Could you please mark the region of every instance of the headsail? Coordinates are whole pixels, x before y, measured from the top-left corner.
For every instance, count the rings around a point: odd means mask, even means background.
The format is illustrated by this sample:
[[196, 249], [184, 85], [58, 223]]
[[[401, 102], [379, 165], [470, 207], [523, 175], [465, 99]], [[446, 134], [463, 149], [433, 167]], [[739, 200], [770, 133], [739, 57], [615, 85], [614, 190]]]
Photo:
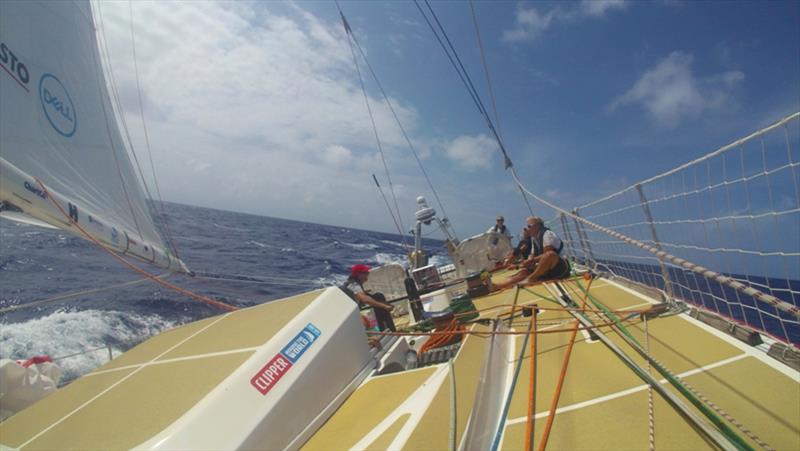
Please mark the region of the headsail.
[[185, 267], [168, 249], [156, 228], [115, 119], [100, 59], [91, 8], [88, 1], [58, 2], [0, 2], [0, 99], [0, 201], [16, 206], [25, 213], [60, 228], [83, 235], [57, 207], [56, 203], [90, 235], [119, 252], [136, 256], [163, 267], [186, 271]]

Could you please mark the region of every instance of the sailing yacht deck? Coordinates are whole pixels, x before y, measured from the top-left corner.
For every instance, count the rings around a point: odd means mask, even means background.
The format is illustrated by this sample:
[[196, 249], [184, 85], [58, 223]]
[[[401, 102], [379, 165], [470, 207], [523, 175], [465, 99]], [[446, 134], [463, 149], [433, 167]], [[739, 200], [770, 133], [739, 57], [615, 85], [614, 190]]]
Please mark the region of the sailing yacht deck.
[[[157, 336], [46, 399], [0, 424], [0, 440], [3, 446], [27, 449], [120, 449], [138, 446], [159, 435], [201, 403], [295, 316], [321, 296], [317, 291], [187, 325]], [[302, 449], [445, 449], [463, 446], [468, 435], [477, 432], [502, 449], [522, 449], [526, 436], [531, 356], [523, 335], [503, 335], [506, 345], [487, 351], [492, 329], [490, 324], [472, 323], [453, 362], [365, 378], [304, 444]], [[647, 340], [637, 312], [650, 307], [655, 301], [608, 280], [596, 279], [588, 291], [604, 305], [620, 314], [634, 337], [646, 346], [655, 358], [774, 449], [800, 449], [800, 374], [759, 351], [683, 314], [649, 319]], [[578, 331], [548, 442], [549, 449], [643, 449], [649, 446], [648, 386], [600, 341], [592, 340], [588, 332]], [[507, 324], [511, 305], [535, 304], [543, 309], [537, 316], [537, 336], [534, 447], [539, 445], [575, 321], [571, 314], [556, 303], [558, 290], [553, 283], [518, 290], [512, 289], [474, 300], [484, 319], [500, 318]], [[654, 393], [655, 449], [713, 449], [675, 409]], [[494, 426], [475, 423], [473, 432], [466, 428], [492, 398], [505, 414], [499, 437]], [[643, 368], [648, 364], [618, 336], [605, 327], [601, 331]], [[559, 283], [580, 304], [586, 280], [573, 279]], [[531, 318], [516, 315], [510, 324], [514, 331], [526, 331]], [[487, 356], [493, 352], [500, 376], [484, 373]], [[348, 356], [337, 354], [332, 365], [345, 365]], [[224, 423], [207, 433], [226, 434]], [[221, 423], [244, 420], [216, 418]], [[753, 447], [758, 447], [751, 438], [744, 439]]]
[[0, 445], [13, 448], [36, 449], [128, 449], [139, 445], [167, 427], [192, 408], [235, 370], [289, 321], [318, 297], [322, 291], [319, 290], [224, 315], [213, 317], [170, 330], [154, 337], [65, 387], [0, 424]]
[[[469, 335], [453, 363], [455, 379], [451, 386], [447, 364], [373, 378], [355, 392], [306, 445], [303, 449], [448, 449], [451, 426], [455, 425], [457, 446], [461, 445], [475, 398], [487, 336]], [[683, 314], [652, 319], [648, 323], [650, 352], [656, 359], [775, 449], [800, 449], [800, 374], [757, 351]], [[570, 360], [548, 444], [549, 449], [648, 449], [648, 387], [606, 347], [582, 331], [578, 335]], [[548, 330], [569, 328], [575, 320], [565, 311], [542, 311], [536, 319], [543, 325], [538, 336], [535, 431], [533, 443], [538, 446], [569, 341], [569, 333], [544, 333]], [[655, 449], [712, 449], [691, 425], [658, 395], [654, 393]], [[499, 447], [503, 449], [522, 449], [525, 439], [529, 391], [530, 351], [526, 348], [508, 409]], [[610, 281], [596, 280], [590, 290], [593, 295], [612, 310], [641, 310], [656, 302]], [[520, 291], [517, 304], [537, 303], [540, 307], [554, 306], [555, 288], [549, 284]], [[513, 289], [475, 300], [478, 309], [498, 308], [483, 311], [483, 317], [492, 317], [513, 304]], [[629, 355], [635, 355], [630, 347], [606, 328], [606, 334]], [[636, 321], [629, 328], [640, 342], [645, 343], [642, 323]], [[512, 322], [515, 330], [526, 330], [530, 319], [519, 317]], [[567, 292], [580, 293], [577, 279], [562, 283]], [[512, 359], [515, 365], [525, 338], [518, 335]], [[473, 325], [472, 331], [489, 332], [487, 326]], [[634, 360], [646, 368], [645, 360], [637, 355]]]

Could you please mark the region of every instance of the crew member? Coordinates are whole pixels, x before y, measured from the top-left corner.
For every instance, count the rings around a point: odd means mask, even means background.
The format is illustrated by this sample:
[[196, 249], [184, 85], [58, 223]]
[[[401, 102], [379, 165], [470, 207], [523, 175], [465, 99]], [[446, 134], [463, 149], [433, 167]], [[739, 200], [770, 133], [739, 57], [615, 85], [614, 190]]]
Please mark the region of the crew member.
[[568, 261], [560, 256], [563, 246], [561, 239], [552, 231], [545, 226], [541, 217], [527, 217], [525, 233], [529, 238], [532, 248], [530, 256], [522, 263], [523, 269], [508, 280], [502, 283], [492, 284], [493, 290], [498, 290], [506, 288], [520, 282], [531, 283], [546, 279], [560, 279], [568, 277], [571, 269]]
[[378, 326], [381, 331], [396, 331], [394, 322], [391, 313], [394, 309], [394, 306], [386, 302], [385, 297], [382, 293], [369, 293], [364, 290], [363, 284], [368, 280], [370, 268], [366, 265], [362, 264], [352, 266], [350, 274], [347, 280], [340, 288], [358, 304], [360, 308], [365, 305], [373, 307]]
[[499, 233], [506, 236], [511, 240], [512, 236], [509, 229], [505, 226], [504, 221], [504, 216], [497, 216], [496, 220], [496, 224], [491, 227], [487, 232], [488, 233], [494, 232]]

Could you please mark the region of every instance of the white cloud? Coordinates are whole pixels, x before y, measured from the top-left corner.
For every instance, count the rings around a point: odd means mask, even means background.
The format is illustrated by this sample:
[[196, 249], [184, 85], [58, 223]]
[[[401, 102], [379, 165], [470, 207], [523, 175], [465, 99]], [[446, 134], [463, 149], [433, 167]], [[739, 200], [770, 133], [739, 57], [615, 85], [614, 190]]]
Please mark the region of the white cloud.
[[609, 10], [626, 8], [628, 0], [583, 0], [577, 8], [570, 8], [556, 7], [546, 12], [541, 12], [534, 7], [527, 7], [520, 3], [517, 7], [514, 28], [504, 31], [503, 39], [508, 42], [521, 42], [534, 40], [549, 28], [560, 22], [573, 22], [588, 18], [596, 18], [604, 16]]
[[614, 99], [608, 107], [611, 112], [622, 106], [633, 104], [641, 105], [660, 125], [671, 128], [677, 126], [679, 122], [686, 118], [695, 117], [707, 110], [719, 110], [730, 103], [733, 89], [745, 78], [741, 71], [731, 71], [703, 78], [696, 78], [692, 70], [693, 56], [676, 50], [643, 74], [626, 93]]
[[548, 28], [549, 28], [559, 10], [554, 9], [544, 15], [538, 11], [534, 7], [526, 8], [521, 4], [517, 7], [515, 28], [503, 32], [503, 38], [508, 42], [516, 42], [532, 40], [536, 38]]
[[323, 155], [323, 160], [328, 163], [338, 166], [342, 166], [350, 164], [352, 162], [353, 158], [352, 152], [346, 147], [338, 145], [334, 145], [325, 149]]
[[624, 9], [627, 5], [626, 0], [582, 0], [581, 5], [581, 9], [586, 15], [595, 16], [603, 16], [608, 11], [614, 9]]
[[[323, 22], [295, 4], [276, 3], [134, 2], [136, 51], [148, 130], [159, 180], [165, 199], [190, 204], [331, 223], [352, 224], [382, 207], [371, 180], [371, 174], [384, 169], [375, 150], [375, 139], [354, 68], [348, 44], [339, 21]], [[145, 152], [131, 52], [128, 3], [104, 2], [99, 4], [114, 73], [137, 152]], [[369, 98], [391, 171], [409, 161], [407, 153], [397, 150], [406, 143], [381, 99]], [[390, 99], [399, 117], [413, 137], [417, 113], [398, 99]], [[349, 211], [341, 207], [344, 199], [358, 199]], [[378, 227], [361, 223], [361, 227]]]
[[476, 136], [461, 136], [452, 141], [447, 147], [446, 152], [449, 158], [467, 170], [472, 171], [483, 168], [489, 168], [493, 157], [497, 149], [496, 141], [483, 134]]

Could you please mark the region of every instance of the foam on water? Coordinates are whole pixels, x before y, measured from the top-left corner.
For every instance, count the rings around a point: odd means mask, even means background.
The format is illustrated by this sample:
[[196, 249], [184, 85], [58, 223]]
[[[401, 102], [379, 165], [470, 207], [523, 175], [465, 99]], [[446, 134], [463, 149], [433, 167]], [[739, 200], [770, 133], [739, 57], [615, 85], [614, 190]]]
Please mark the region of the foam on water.
[[385, 244], [387, 245], [399, 247], [404, 248], [406, 247], [403, 243], [395, 241], [387, 240], [379, 240], [380, 242]]
[[[234, 305], [245, 306], [291, 296], [324, 286], [337, 286], [345, 281], [353, 264], [364, 263], [374, 266], [391, 263], [407, 265], [400, 237], [393, 234], [357, 230], [172, 204], [164, 204], [172, 228], [186, 231], [174, 237], [182, 258], [194, 272], [216, 277], [175, 277], [171, 281], [184, 288]], [[143, 283], [117, 290], [69, 298], [33, 308], [21, 309], [0, 315], [0, 357], [23, 359], [40, 353], [56, 357], [79, 353], [60, 362], [67, 381], [108, 361], [107, 343], [117, 355], [150, 336], [177, 325], [218, 314], [218, 309], [188, 299], [181, 294]], [[138, 277], [87, 242], [63, 232], [12, 223], [0, 218], [0, 306], [24, 304], [67, 293], [115, 285]], [[442, 242], [425, 238], [425, 247], [430, 253], [442, 252]], [[83, 353], [91, 348], [104, 348], [95, 352]]]
[[383, 265], [395, 263], [403, 265], [404, 267], [408, 267], [408, 262], [406, 256], [401, 254], [383, 253], [376, 253], [372, 259], [375, 262], [380, 265]]
[[[175, 326], [174, 322], [166, 320], [157, 315], [144, 316], [130, 312], [90, 310], [82, 311], [65, 311], [61, 310], [43, 317], [33, 319], [23, 323], [3, 324], [0, 330], [0, 340], [4, 344], [0, 350], [0, 358], [23, 359], [36, 355], [46, 354], [51, 356], [61, 368], [63, 372], [62, 382], [67, 382], [87, 372], [108, 361], [108, 346], [116, 357], [134, 345], [153, 335]], [[81, 353], [97, 348], [103, 348], [96, 351]]]
[[353, 243], [338, 241], [334, 242], [342, 245], [349, 247], [353, 249], [362, 250], [373, 250], [378, 248], [379, 246], [375, 244], [369, 243], [363, 243], [365, 244], [357, 243]]

